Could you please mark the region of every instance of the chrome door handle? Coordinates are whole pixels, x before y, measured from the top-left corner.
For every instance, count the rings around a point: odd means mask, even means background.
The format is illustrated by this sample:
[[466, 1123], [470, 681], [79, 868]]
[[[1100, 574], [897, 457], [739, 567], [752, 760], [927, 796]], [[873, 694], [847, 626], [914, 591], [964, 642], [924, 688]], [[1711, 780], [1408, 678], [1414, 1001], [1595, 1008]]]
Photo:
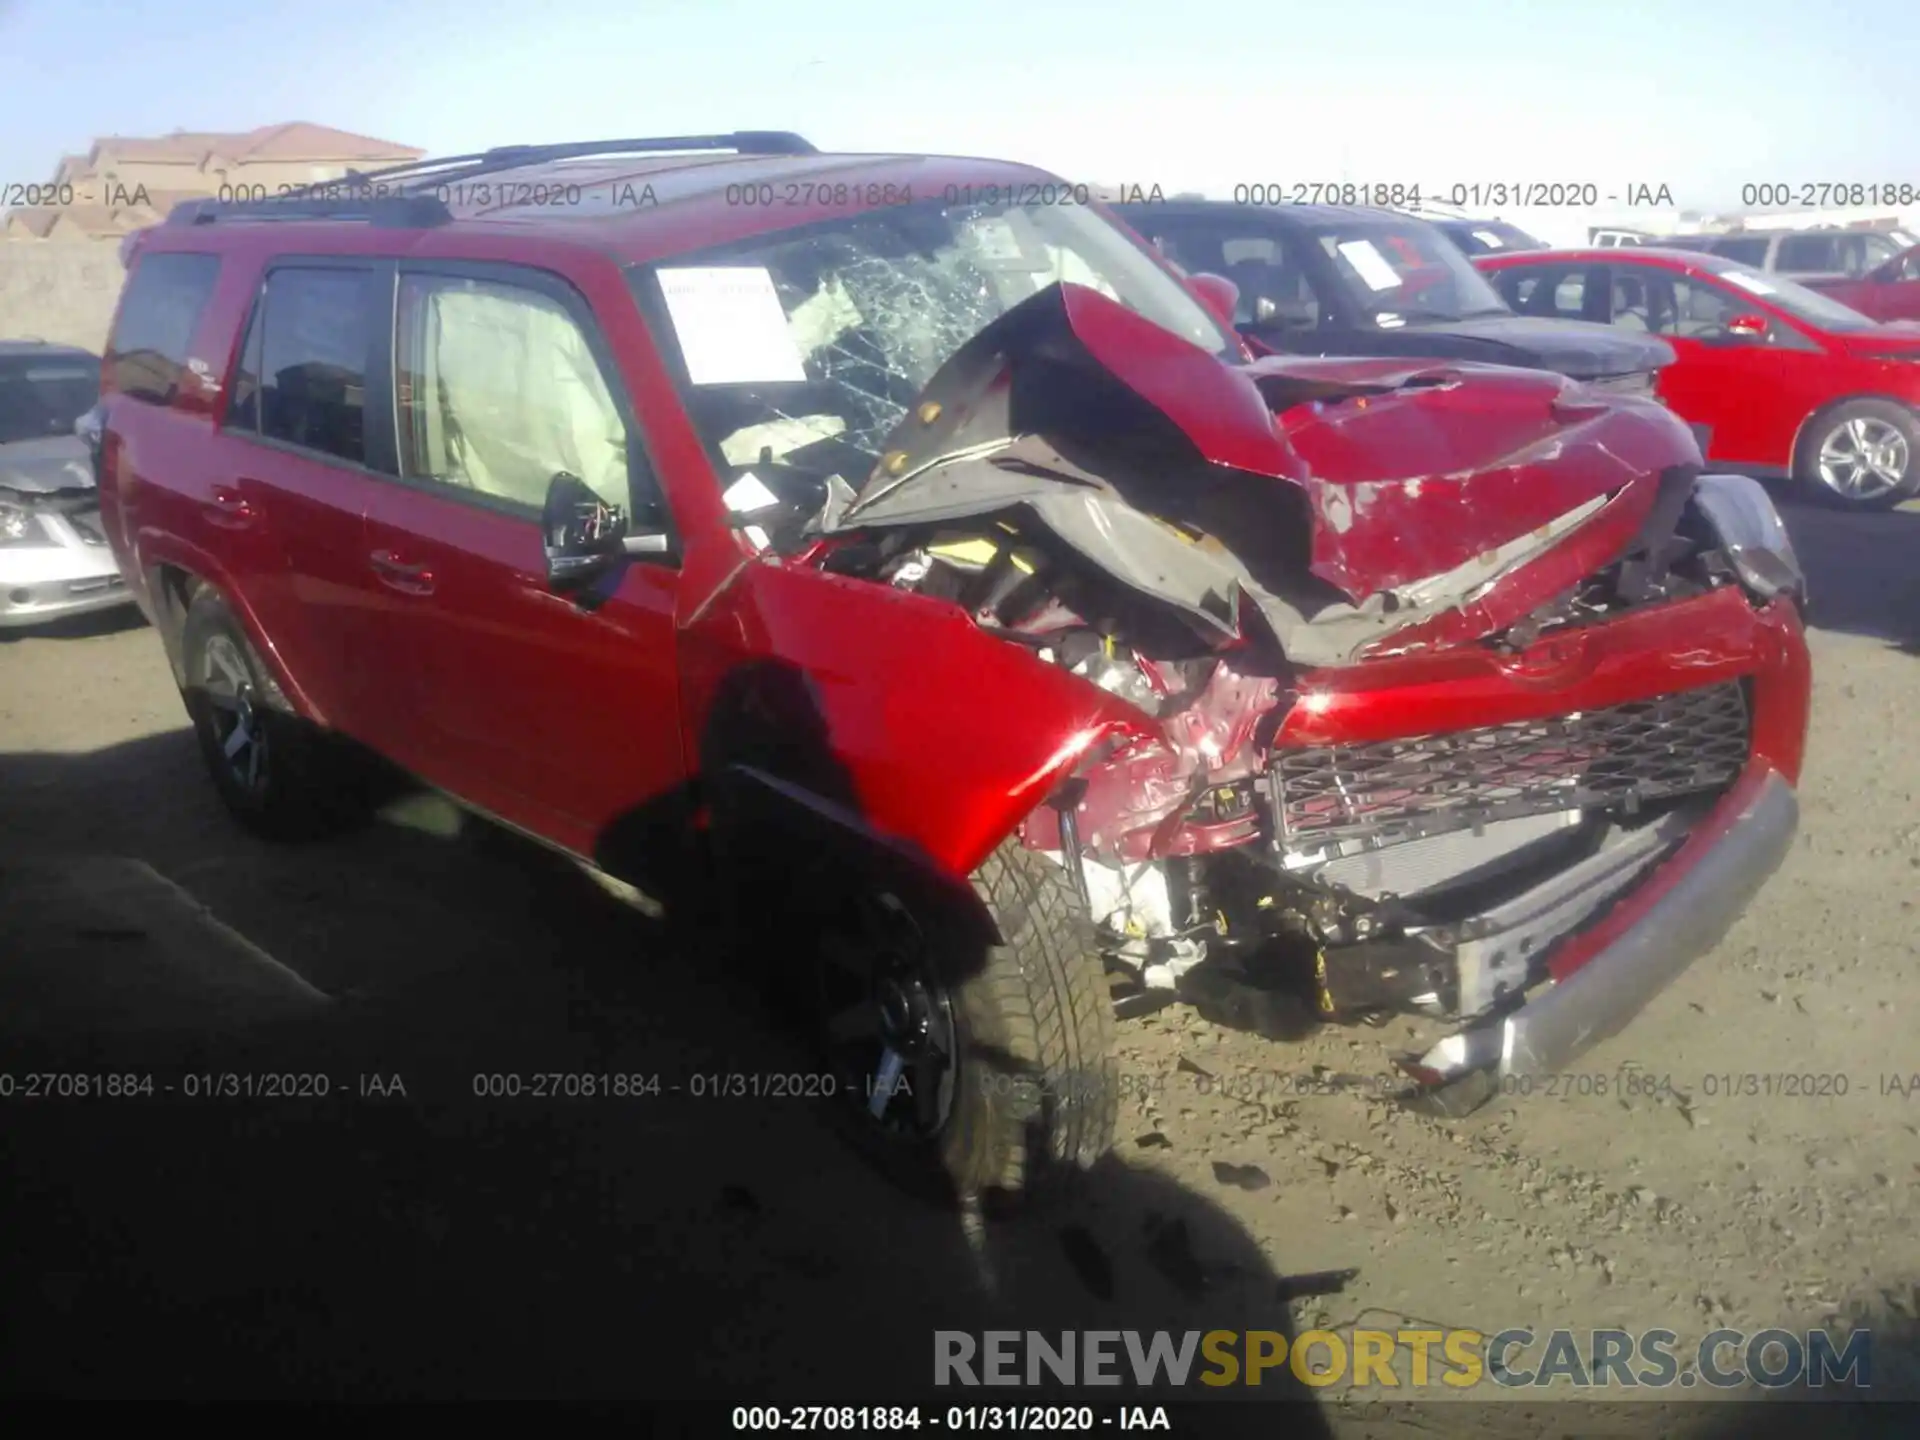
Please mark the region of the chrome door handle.
[[369, 557], [371, 565], [383, 583], [404, 593], [419, 595], [431, 594], [434, 587], [433, 576], [429, 565], [404, 562], [390, 551], [374, 551]]

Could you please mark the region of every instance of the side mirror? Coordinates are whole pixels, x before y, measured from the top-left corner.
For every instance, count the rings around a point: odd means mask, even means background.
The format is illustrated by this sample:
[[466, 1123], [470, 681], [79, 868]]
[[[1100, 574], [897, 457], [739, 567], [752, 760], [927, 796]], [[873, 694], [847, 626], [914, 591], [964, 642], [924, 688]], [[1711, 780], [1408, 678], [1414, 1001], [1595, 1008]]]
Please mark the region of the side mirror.
[[1234, 325], [1240, 294], [1238, 286], [1224, 277], [1211, 273], [1202, 272], [1187, 275], [1187, 284], [1210, 312], [1224, 325], [1230, 327]]
[[1754, 339], [1765, 335], [1769, 327], [1768, 318], [1760, 314], [1743, 314], [1734, 317], [1728, 321], [1726, 329], [1731, 338]]
[[627, 554], [627, 518], [620, 507], [607, 504], [578, 477], [561, 471], [552, 477], [544, 506], [542, 521], [549, 583], [557, 592], [585, 587], [616, 567]]
[[100, 446], [103, 434], [105, 410], [103, 404], [97, 403], [76, 420], [74, 426], [74, 434], [86, 444], [89, 449], [97, 452]]

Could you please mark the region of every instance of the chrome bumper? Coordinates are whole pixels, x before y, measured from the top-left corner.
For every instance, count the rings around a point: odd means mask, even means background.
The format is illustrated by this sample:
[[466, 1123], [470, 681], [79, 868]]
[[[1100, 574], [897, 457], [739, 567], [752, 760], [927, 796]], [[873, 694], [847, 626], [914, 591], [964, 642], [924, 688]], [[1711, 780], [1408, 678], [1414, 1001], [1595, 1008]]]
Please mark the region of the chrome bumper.
[[[1683, 848], [1642, 883], [1658, 894], [1576, 970], [1544, 988], [1508, 1016], [1452, 1034], [1405, 1068], [1431, 1092], [1473, 1076], [1482, 1077], [1485, 1094], [1461, 1108], [1469, 1109], [1497, 1089], [1484, 1080], [1554, 1073], [1598, 1043], [1618, 1033], [1670, 980], [1719, 942], [1786, 857], [1798, 824], [1798, 801], [1792, 788], [1771, 766], [1751, 766]], [[1631, 894], [1621, 904], [1634, 906]]]

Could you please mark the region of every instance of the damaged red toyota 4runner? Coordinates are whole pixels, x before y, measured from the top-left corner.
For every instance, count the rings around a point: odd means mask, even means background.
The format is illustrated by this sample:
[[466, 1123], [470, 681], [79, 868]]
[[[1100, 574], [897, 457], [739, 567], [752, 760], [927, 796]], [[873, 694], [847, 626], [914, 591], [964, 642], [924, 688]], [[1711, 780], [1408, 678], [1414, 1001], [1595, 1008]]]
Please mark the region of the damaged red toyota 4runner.
[[897, 1176], [943, 1195], [1016, 1196], [1086, 1168], [1111, 1144], [1119, 1088], [1109, 1051], [1116, 1010], [1185, 998], [1280, 1036], [1317, 1022], [1426, 1016], [1430, 1041], [1399, 1059], [1411, 1099], [1459, 1110], [1608, 1036], [1730, 924], [1788, 849], [1809, 706], [1800, 571], [1774, 509], [1750, 481], [1706, 474], [1690, 430], [1662, 406], [1537, 371], [1391, 360], [1249, 359], [1220, 313], [1224, 281], [1176, 278], [1137, 238], [1053, 177], [995, 161], [821, 154], [794, 135], [757, 134], [528, 148], [419, 164], [276, 205], [188, 204], [137, 244], [91, 433], [110, 543], [167, 650], [217, 787], [239, 818], [270, 836], [308, 836], [351, 817], [364, 752], [684, 914], [722, 916], [812, 1016], [850, 1134]]

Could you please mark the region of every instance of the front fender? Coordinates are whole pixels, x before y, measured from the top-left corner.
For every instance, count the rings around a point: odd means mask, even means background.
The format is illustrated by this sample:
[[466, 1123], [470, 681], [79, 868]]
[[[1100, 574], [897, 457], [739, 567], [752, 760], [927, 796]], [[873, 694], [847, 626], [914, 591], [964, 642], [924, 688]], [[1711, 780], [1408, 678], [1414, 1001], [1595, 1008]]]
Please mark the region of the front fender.
[[707, 786], [737, 789], [725, 777], [754, 776], [754, 788], [807, 797], [814, 812], [916, 854], [951, 879], [965, 878], [1069, 775], [1093, 747], [1116, 735], [1157, 733], [1149, 717], [1104, 691], [981, 629], [955, 606], [864, 581], [780, 565], [749, 564], [681, 636], [686, 732], [698, 747], [689, 767]]

